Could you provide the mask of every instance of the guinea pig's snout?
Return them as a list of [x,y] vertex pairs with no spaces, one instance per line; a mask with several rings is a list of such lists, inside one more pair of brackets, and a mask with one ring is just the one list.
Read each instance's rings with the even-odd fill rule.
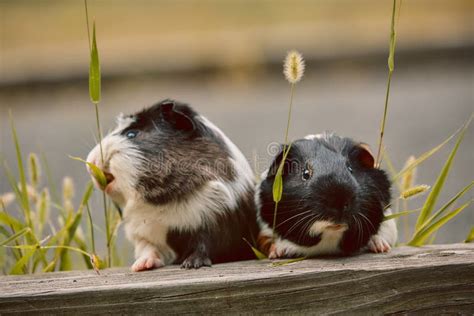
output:
[[326,209],[332,213],[336,218],[341,218],[350,211],[355,202],[355,194],[353,188],[349,185],[345,183],[338,181],[333,178],[327,178],[323,180],[320,187],[319,185],[320,190],[322,187],[322,192],[319,190],[318,195],[323,197],[323,203]]
[[345,212],[349,210],[353,201],[353,195],[351,191],[343,187],[337,187],[339,188],[335,188],[332,192],[333,196],[329,198],[329,203],[330,207],[342,212]]
[[[107,185],[114,181],[116,179],[115,178],[111,172],[105,167],[109,163],[106,161],[102,161],[101,155],[97,148],[94,148],[90,153],[87,158],[87,162],[88,162],[96,166],[103,171],[104,174],[106,179]],[[91,176],[93,176],[91,168],[87,164],[87,170]]]

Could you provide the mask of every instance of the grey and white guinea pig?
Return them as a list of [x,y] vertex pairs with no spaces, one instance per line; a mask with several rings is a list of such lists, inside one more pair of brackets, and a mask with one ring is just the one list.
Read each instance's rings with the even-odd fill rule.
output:
[[97,165],[105,172],[108,182],[105,191],[122,210],[126,236],[134,244],[136,260],[132,267],[133,271],[147,270],[178,262],[185,268],[197,268],[215,263],[255,258],[252,251],[242,238],[255,241],[258,231],[254,199],[255,181],[250,165],[235,144],[230,141],[219,128],[185,104],[170,100],[165,100],[132,115],[118,117],[117,127],[102,140],[103,162],[98,144],[90,153],[87,160]]
[[256,189],[256,201],[258,208],[258,219],[261,229],[259,245],[271,258],[338,254],[349,255],[368,245],[373,252],[386,252],[396,242],[397,230],[393,220],[382,222],[385,208],[390,202],[390,181],[383,170],[374,167],[374,159],[366,145],[334,134],[325,134],[311,135],[293,142],[283,167],[283,194],[277,210],[275,230],[277,238],[271,240],[275,205],[273,201],[272,189],[276,171],[283,157],[282,148],[268,169],[263,173],[261,182]]

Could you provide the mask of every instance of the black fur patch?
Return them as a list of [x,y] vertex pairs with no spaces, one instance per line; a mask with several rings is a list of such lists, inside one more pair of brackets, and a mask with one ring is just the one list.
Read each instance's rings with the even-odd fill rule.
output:
[[198,115],[192,108],[184,104],[169,100],[165,100],[132,116],[134,122],[120,133],[125,136],[132,131],[136,133],[135,137],[129,140],[136,145],[144,158],[141,164],[139,180],[136,188],[145,198],[147,202],[157,205],[186,199],[189,195],[196,192],[209,181],[220,179],[231,181],[236,177],[235,171],[229,159],[229,151],[222,139],[200,121],[196,119]]
[[256,259],[249,245],[244,240],[244,238],[252,244],[254,244],[258,233],[258,226],[256,220],[256,215],[252,188],[238,203],[238,207],[233,210],[229,210],[222,215],[217,216],[215,222],[192,232],[175,229],[168,232],[167,241],[169,245],[173,248],[178,255],[176,263],[183,263],[188,257],[193,256],[199,247],[205,247],[200,249],[201,253],[206,253],[213,263],[218,263],[234,261]]

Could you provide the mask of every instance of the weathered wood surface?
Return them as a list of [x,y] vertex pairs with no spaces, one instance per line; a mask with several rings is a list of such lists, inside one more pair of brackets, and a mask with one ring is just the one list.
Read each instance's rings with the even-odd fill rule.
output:
[[181,270],[177,265],[158,270],[133,274],[126,269],[113,269],[102,271],[100,277],[92,271],[79,271],[27,276],[10,276],[0,277],[0,314],[22,313],[35,311],[45,313],[148,313],[171,314],[183,313],[286,314],[310,313],[315,314],[341,313],[358,314],[404,313],[408,312],[437,314],[447,312],[474,314],[474,244],[454,244],[417,248],[403,247],[394,249],[390,254],[365,254],[348,258],[334,258],[312,259],[273,268],[268,261],[253,261],[223,264],[197,270]]

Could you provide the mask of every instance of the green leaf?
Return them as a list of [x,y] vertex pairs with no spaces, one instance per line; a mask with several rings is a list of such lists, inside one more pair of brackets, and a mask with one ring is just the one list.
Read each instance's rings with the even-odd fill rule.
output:
[[278,203],[281,199],[283,190],[282,173],[280,168],[279,167],[275,176],[275,180],[274,181],[272,191],[273,189],[273,198],[274,202]]
[[277,203],[281,201],[283,190],[283,185],[282,174],[286,158],[290,150],[291,146],[291,143],[289,146],[284,149],[284,155],[281,161],[276,173],[275,178],[272,189],[273,193],[273,199],[275,203]]
[[248,245],[251,248],[255,255],[258,260],[263,260],[268,259],[266,255],[259,251],[257,248],[253,247],[247,239],[243,238],[243,239]]
[[411,210],[403,211],[389,215],[384,217],[383,221],[391,220],[392,219],[411,214],[418,212],[422,209],[420,208],[421,209]]
[[16,155],[18,167],[18,171],[20,180],[20,185],[21,189],[19,193],[22,209],[24,213],[26,221],[28,226],[32,228],[30,209],[25,172],[22,156],[21,150],[18,137],[11,112],[10,113],[10,122],[13,141],[15,148]]
[[89,88],[90,98],[92,102],[96,104],[100,102],[101,96],[101,75],[100,68],[99,57],[96,40],[96,33],[95,20],[93,23],[93,31],[92,44],[90,56],[89,80]]
[[93,190],[93,184],[90,182],[89,182],[86,187],[85,193],[84,193],[82,198],[80,207],[81,209],[85,207],[87,204],[92,194]]
[[473,226],[465,241],[465,243],[469,243],[473,241],[474,241],[474,226]]
[[19,231],[0,243],[0,246],[3,246],[17,239],[30,232],[31,232],[31,229],[29,227],[25,227],[25,228]]
[[24,225],[19,221],[12,216],[5,212],[0,212],[0,223],[2,223],[13,228],[16,231],[23,229]]
[[456,143],[440,173],[438,177],[424,204],[420,214],[417,220],[416,226],[415,227],[418,231],[420,228],[426,221],[430,215],[438,199],[440,193],[443,187],[450,170],[453,161],[459,147],[463,139],[468,126],[472,118],[467,122],[464,126],[459,135]]
[[[83,250],[85,252],[87,251],[87,247],[85,241],[82,239],[76,234],[74,237],[74,242],[78,245],[79,249]],[[88,270],[93,268],[91,261],[91,259],[88,255],[82,254],[85,264]]]
[[407,244],[413,246],[422,246],[430,236],[432,234],[442,227],[445,224],[457,215],[463,210],[470,205],[472,201],[470,201],[458,208],[450,212],[425,228],[424,230],[415,235],[413,239]]
[[107,185],[107,180],[105,175],[101,169],[94,164],[91,163],[86,161],[81,158],[77,157],[69,156],[70,158],[84,163],[88,165],[92,172],[93,177],[95,178],[101,188],[104,189]]
[[15,275],[24,274],[25,270],[24,270],[26,265],[30,259],[34,254],[36,250],[36,246],[35,246],[28,248],[23,248],[27,250],[25,251],[23,256],[19,259],[11,270],[10,273]]
[[466,186],[460,191],[452,198],[441,208],[433,215],[427,220],[425,222],[415,233],[416,234],[424,229],[435,220],[439,218],[446,210],[460,198],[473,187],[474,183],[474,181],[471,182],[471,183]]
[[4,235],[7,239],[8,238],[12,235],[11,234],[4,226],[0,226],[0,234]]
[[93,221],[90,209],[89,204],[86,204],[87,213],[88,217],[88,221],[90,238],[91,243],[92,251],[95,255],[96,252],[95,243],[95,238]]

